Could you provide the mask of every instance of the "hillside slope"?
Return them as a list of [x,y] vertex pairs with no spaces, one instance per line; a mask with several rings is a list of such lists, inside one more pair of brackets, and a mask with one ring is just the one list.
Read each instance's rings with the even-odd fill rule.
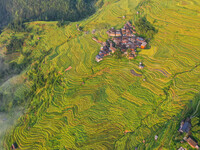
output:
[[42,21],[56,21],[54,20],[76,21],[86,17],[94,13],[96,9],[96,5],[97,0],[89,0],[91,1],[85,0],[28,0],[30,1],[22,0],[0,0],[0,27],[12,22],[16,22],[20,20],[31,21],[39,20]]
[[[22,150],[29,149],[112,149],[126,150],[136,147],[140,149],[177,149],[176,145],[171,138],[176,130],[180,120],[189,109],[188,104],[193,97],[200,91],[200,55],[199,14],[200,2],[197,0],[188,0],[182,1],[166,0],[162,1],[156,0],[106,0],[104,6],[97,12],[87,19],[79,22],[75,22],[60,28],[56,26],[57,22],[34,22],[28,23],[29,28],[33,28],[29,34],[34,37],[27,40],[22,51],[30,50],[33,61],[31,67],[27,69],[27,76],[29,76],[29,80],[25,81],[34,85],[34,92],[31,96],[31,100],[26,113],[18,122],[18,123],[13,129],[5,138],[4,144],[6,148],[10,147],[12,143],[16,142]],[[99,63],[95,62],[95,58],[101,46],[91,39],[95,36],[100,40],[104,41],[109,38],[106,34],[107,29],[114,27],[118,28],[123,26],[123,24],[129,20],[134,21],[144,15],[159,30],[155,37],[151,42],[151,49],[140,50],[139,55],[136,59],[130,61],[125,58],[121,60],[117,60],[109,56]],[[144,61],[145,67],[142,71],[137,68],[140,61]],[[142,77],[137,77],[131,74],[132,69],[142,74]],[[10,35],[13,31],[4,31],[2,35],[6,40],[6,35]],[[76,23],[84,28],[82,32],[76,29]],[[18,63],[24,59],[21,54],[17,61]],[[42,76],[43,83],[37,83],[33,81],[40,81],[40,76]],[[156,133],[159,137],[158,141],[153,140]],[[71,65],[72,70],[63,71]],[[96,32],[94,35],[90,32],[96,28]],[[83,31],[90,31],[88,34]],[[126,19],[121,18],[125,15]],[[44,54],[49,51],[48,55]],[[125,131],[130,133],[124,134]]]

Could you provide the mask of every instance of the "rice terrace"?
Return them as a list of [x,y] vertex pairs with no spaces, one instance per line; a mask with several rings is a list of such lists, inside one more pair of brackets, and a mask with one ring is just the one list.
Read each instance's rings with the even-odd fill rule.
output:
[[[16,14],[23,17],[31,14],[31,9],[37,17],[23,20],[10,20],[0,17],[0,67],[0,149],[5,150],[15,149],[20,150],[172,150],[200,149],[200,14],[200,0],[94,0],[90,2],[86,0],[74,1],[69,0],[64,3],[55,4],[60,0],[51,1],[44,8],[48,10],[42,11],[40,16],[37,12],[39,4],[33,7],[26,4],[24,0],[15,0],[20,5],[25,5],[28,9],[17,8]],[[5,0],[0,0],[0,8],[12,8],[10,13],[15,11],[9,4],[3,7]],[[64,4],[68,5],[67,10],[63,10]],[[59,11],[57,17],[52,11]],[[68,11],[73,5],[76,9]],[[33,1],[32,6],[40,2]],[[23,11],[30,12],[23,16]],[[44,1],[40,6],[46,5]],[[65,18],[61,20],[62,14]]]

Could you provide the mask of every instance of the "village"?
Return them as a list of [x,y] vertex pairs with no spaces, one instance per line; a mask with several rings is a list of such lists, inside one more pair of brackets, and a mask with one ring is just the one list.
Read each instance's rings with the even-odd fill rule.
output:
[[[127,56],[129,60],[130,59],[134,59],[137,55],[136,54],[136,48],[140,48],[142,49],[146,48],[147,44],[147,42],[142,38],[135,35],[136,34],[135,27],[128,21],[124,26],[122,29],[117,30],[112,27],[109,31],[108,29],[107,33],[111,38],[110,40],[106,40],[108,41],[100,44],[103,44],[99,53],[96,57],[96,61],[98,62],[102,61],[104,57],[111,54],[111,53],[115,53],[118,48],[119,48],[123,55]],[[99,43],[100,43],[96,38],[94,38],[92,39]]]

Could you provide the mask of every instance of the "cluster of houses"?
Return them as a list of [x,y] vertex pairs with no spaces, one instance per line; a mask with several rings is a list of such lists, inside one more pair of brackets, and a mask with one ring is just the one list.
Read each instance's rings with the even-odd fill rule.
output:
[[[183,133],[187,133],[188,136],[189,134],[189,133],[191,129],[191,122],[190,118],[186,118],[188,119],[182,121],[180,125],[179,132]],[[185,141],[193,148],[199,149],[198,143],[194,140],[191,138],[193,137],[187,136],[186,136],[182,139],[185,140],[180,142],[183,143]],[[182,147],[180,147],[179,150],[186,150]]]
[[[128,55],[129,60],[130,59],[134,59],[132,58],[136,57],[136,48],[138,47],[143,49],[147,46],[147,42],[142,38],[135,35],[136,34],[135,27],[129,22],[127,22],[122,29],[118,30],[111,28],[111,29],[107,31],[107,33],[111,38],[111,40],[109,40],[105,43],[104,43],[102,48],[101,46],[101,50],[99,53],[96,57],[96,61],[98,62],[104,59],[103,58],[103,57],[115,52],[118,47],[123,53],[123,54]],[[126,52],[129,48],[131,51],[131,53]]]
[[99,53],[96,57],[96,61],[99,62],[104,59],[103,58],[103,57],[111,54],[109,53],[111,52],[109,47],[105,45],[102,47],[101,48],[101,49]]

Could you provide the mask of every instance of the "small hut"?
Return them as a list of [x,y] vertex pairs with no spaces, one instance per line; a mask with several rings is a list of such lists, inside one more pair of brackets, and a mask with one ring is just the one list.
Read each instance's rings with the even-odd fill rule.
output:
[[96,30],[94,28],[92,31],[92,34],[95,34]]
[[143,140],[143,144],[144,143],[147,141]]
[[158,137],[158,135],[155,135],[155,141],[157,141]]
[[143,69],[144,67],[143,63],[141,61],[139,64],[139,69]]

